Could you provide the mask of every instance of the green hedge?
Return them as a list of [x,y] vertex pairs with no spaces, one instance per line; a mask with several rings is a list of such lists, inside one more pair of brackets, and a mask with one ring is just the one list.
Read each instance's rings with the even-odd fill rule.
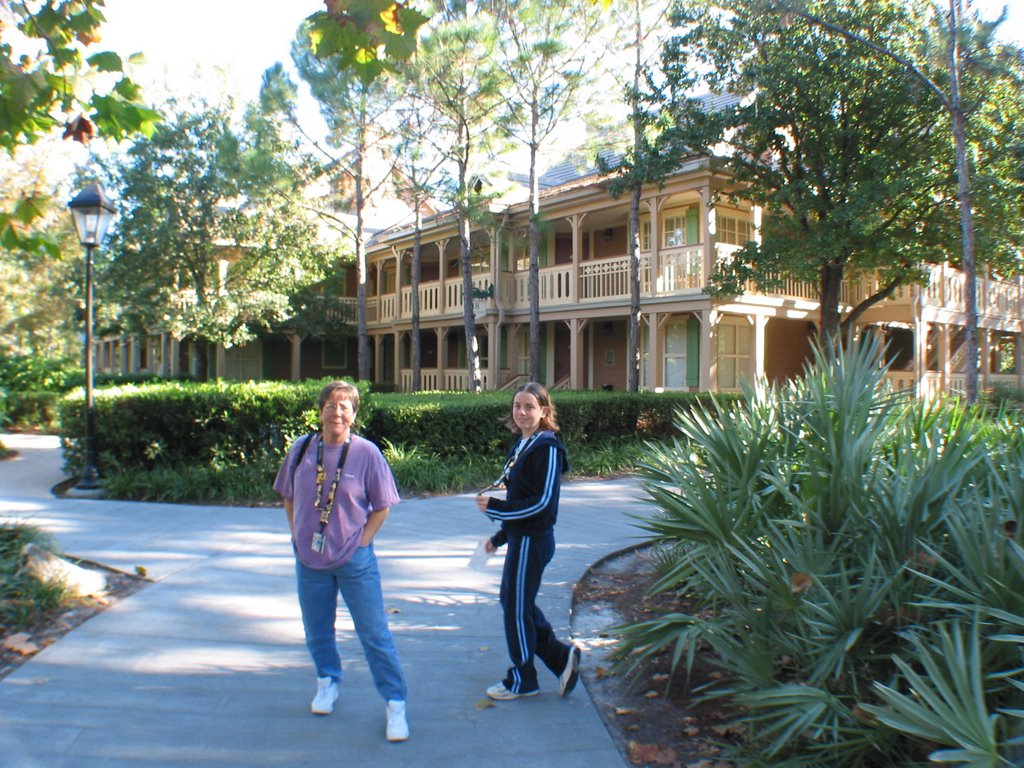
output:
[[24,391],[22,392],[11,392],[0,396],[2,403],[0,410],[4,415],[4,426],[17,430],[22,429],[37,429],[47,432],[56,432],[59,428],[59,405],[61,394],[50,391]]
[[[100,472],[198,466],[241,466],[276,452],[300,435],[317,428],[316,400],[325,380],[303,382],[229,383],[168,382],[138,386],[99,388],[94,393],[95,434]],[[360,386],[361,402],[357,430],[383,447],[385,441],[440,457],[460,455],[501,456],[512,439],[504,421],[509,412],[512,394],[505,391],[478,394],[456,393],[375,394],[365,383]],[[624,437],[656,438],[672,435],[674,413],[709,395],[690,393],[634,393],[591,391],[560,391],[554,393],[561,429],[569,447]],[[60,432],[65,448],[65,470],[74,475],[82,463],[84,439],[84,393],[77,389],[59,401]]]
[[[225,466],[243,464],[260,455],[277,450],[272,438],[279,433],[282,445],[317,426],[316,399],[325,381],[314,380],[298,383],[203,383],[173,382],[97,389],[94,393],[94,423],[100,473],[110,469],[170,468],[190,466]],[[60,401],[61,436],[65,449],[65,470],[73,475],[81,465],[84,451],[84,392],[78,389]],[[363,397],[359,416],[372,414],[372,397]]]

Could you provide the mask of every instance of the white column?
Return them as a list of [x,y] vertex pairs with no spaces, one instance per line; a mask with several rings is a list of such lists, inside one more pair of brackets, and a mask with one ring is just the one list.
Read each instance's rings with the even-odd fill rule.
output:
[[700,362],[699,381],[699,391],[713,391],[717,389],[717,368],[713,351],[713,345],[715,341],[715,328],[719,319],[719,314],[714,308],[696,313],[701,325],[699,357]]
[[914,344],[914,367],[916,383],[916,393],[919,398],[930,397],[931,393],[927,390],[925,380],[927,372],[927,352],[929,328],[929,323],[919,319],[914,324],[915,339]]
[[766,350],[765,333],[767,323],[769,319],[767,315],[756,315],[752,318],[755,332],[754,345],[754,377],[756,381],[760,381],[765,375],[765,354]]

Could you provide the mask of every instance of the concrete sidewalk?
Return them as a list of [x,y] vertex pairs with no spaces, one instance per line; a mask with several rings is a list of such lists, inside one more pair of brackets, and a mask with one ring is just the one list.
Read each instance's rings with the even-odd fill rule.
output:
[[[355,763],[369,766],[621,768],[626,765],[582,684],[569,698],[558,698],[555,678],[541,670],[541,696],[478,709],[487,686],[499,680],[508,665],[497,598],[501,564],[500,554],[480,573],[465,566],[474,547],[492,528],[467,495],[408,500],[395,507],[375,542],[396,641],[408,680],[410,740],[394,745],[384,739],[384,705],[374,688],[348,618],[338,620],[346,675],[335,714],[321,718],[308,713],[316,679],[305,649],[294,588],[293,561],[281,509],[175,505],[54,498],[48,490],[63,478],[55,438],[3,435],[5,444],[22,452],[16,460],[0,462],[0,520],[28,521],[53,533],[64,551],[127,571],[142,565],[155,583],[86,622],[0,682],[0,767],[7,768],[214,766],[335,766]],[[563,488],[556,552],[537,600],[563,639],[568,633],[572,586],[593,561],[640,540],[630,515],[644,509],[638,484],[628,480],[570,483]],[[596,649],[582,663],[597,663]]]

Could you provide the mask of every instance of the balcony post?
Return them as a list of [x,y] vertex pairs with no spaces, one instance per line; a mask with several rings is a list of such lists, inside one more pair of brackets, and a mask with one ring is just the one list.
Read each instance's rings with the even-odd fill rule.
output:
[[951,339],[950,326],[946,324],[939,325],[939,367],[942,373],[942,387],[945,392],[949,392],[952,384],[952,368]]
[[930,393],[925,388],[925,379],[927,371],[927,356],[929,329],[929,323],[918,317],[914,323],[914,367],[916,383],[916,393],[919,398],[929,397]]
[[667,199],[667,196],[656,196],[646,200],[650,218],[649,227],[650,231],[649,242],[651,255],[650,260],[650,295],[655,296],[661,293],[666,287],[661,284],[661,262],[660,255],[662,239],[661,234],[661,212]]
[[712,349],[715,339],[715,328],[720,318],[719,314],[715,308],[696,312],[700,323],[700,331],[699,358],[700,362],[699,385],[699,390],[704,392],[713,391],[717,388],[717,369]]
[[706,285],[714,270],[716,258],[715,227],[712,217],[714,213],[714,208],[711,200],[712,190],[709,182],[699,190],[700,201],[699,206],[699,220],[704,231],[697,236],[703,235],[704,245],[703,250],[702,283]]
[[582,226],[583,222],[586,217],[587,213],[579,213],[568,217],[571,226],[572,238],[572,260],[571,283],[571,295],[570,299],[573,303],[578,302],[581,295],[580,288],[580,263],[582,259]]
[[444,239],[434,242],[438,250],[439,268],[438,272],[439,278],[439,292],[438,301],[440,314],[444,314],[448,311],[446,287],[447,277],[447,265],[445,257],[445,252],[448,240]]

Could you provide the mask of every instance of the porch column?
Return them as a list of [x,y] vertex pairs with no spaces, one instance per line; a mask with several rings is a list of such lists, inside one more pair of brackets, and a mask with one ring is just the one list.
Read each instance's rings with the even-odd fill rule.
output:
[[156,372],[159,377],[163,378],[168,376],[168,356],[167,352],[168,344],[167,334],[161,333],[159,336],[159,346],[160,354]]
[[488,338],[488,381],[489,385],[486,389],[497,389],[499,385],[500,369],[500,328],[496,316],[489,316],[486,323]]
[[661,234],[661,228],[660,213],[667,199],[667,196],[657,196],[646,200],[650,219],[650,274],[649,293],[653,296],[672,291],[672,287],[664,285],[661,276],[661,263],[660,252],[662,239]]
[[941,372],[941,384],[943,391],[949,393],[952,382],[952,370],[951,337],[950,326],[944,323],[939,326],[939,368]]
[[301,377],[301,353],[302,337],[297,334],[289,334],[288,337],[290,344],[291,359],[290,372],[290,381],[299,381]]
[[979,346],[979,356],[981,365],[979,373],[979,389],[988,389],[991,371],[991,340],[992,332],[988,329],[978,328]]
[[580,266],[582,258],[582,225],[587,213],[579,213],[567,217],[571,225],[572,243],[571,298],[572,303],[578,302],[581,295],[581,270]]
[[704,229],[703,234],[703,260],[701,280],[702,285],[707,284],[714,270],[716,256],[715,241],[716,224],[715,217],[715,211],[712,201],[713,191],[709,184],[699,189],[700,199],[699,214],[698,218]]
[[435,329],[437,341],[437,387],[442,390],[446,389],[445,379],[446,355],[447,352],[446,345],[447,328],[442,326]]
[[170,377],[175,377],[179,375],[180,369],[180,340],[172,336],[168,338],[167,367],[167,375]]
[[919,398],[931,398],[931,393],[928,388],[926,380],[927,370],[927,355],[929,328],[929,323],[917,318],[914,324],[914,367],[916,383],[916,393]]
[[223,345],[219,343],[215,345],[215,376],[218,380],[224,378],[226,370],[225,349]]
[[404,332],[400,331],[393,331],[393,380],[392,382],[395,386],[396,391],[402,391],[401,386],[401,359],[402,337]]
[[754,377],[756,382],[760,382],[765,377],[765,348],[766,326],[769,319],[767,315],[759,314],[751,318],[755,330],[754,345]]
[[374,360],[373,374],[372,378],[375,383],[383,383],[381,378],[382,374],[382,365],[381,346],[382,336],[374,334],[370,336],[370,342],[372,345],[372,352]]
[[524,372],[519,370],[519,344],[518,339],[522,324],[518,323],[509,323],[507,326],[507,332],[510,368],[514,377],[519,375]]
[[696,313],[700,324],[700,334],[699,357],[700,362],[699,391],[714,391],[717,387],[717,369],[716,358],[712,353],[712,346],[715,341],[715,328],[720,318],[718,311],[714,309],[708,309]]
[[1017,379],[1017,389],[1024,388],[1024,349],[1021,348],[1024,343],[1024,333],[1016,333],[1014,336],[1014,369]]
[[442,315],[448,311],[446,283],[447,281],[447,263],[445,257],[445,252],[448,240],[444,239],[434,243],[438,250],[439,254],[439,297],[438,295],[439,310]]
[[[647,313],[648,341],[648,357],[647,375],[648,389],[653,391],[664,386],[664,366],[660,364],[662,357],[659,353],[661,338],[661,326],[662,322],[659,318],[668,318],[667,314],[660,316],[657,312]],[[657,252],[656,248],[652,248],[652,254]],[[652,270],[654,260],[652,255]]]
[[572,318],[566,321],[570,331],[570,389],[583,389],[582,377],[583,371],[583,340],[582,336],[589,323],[588,319]]

